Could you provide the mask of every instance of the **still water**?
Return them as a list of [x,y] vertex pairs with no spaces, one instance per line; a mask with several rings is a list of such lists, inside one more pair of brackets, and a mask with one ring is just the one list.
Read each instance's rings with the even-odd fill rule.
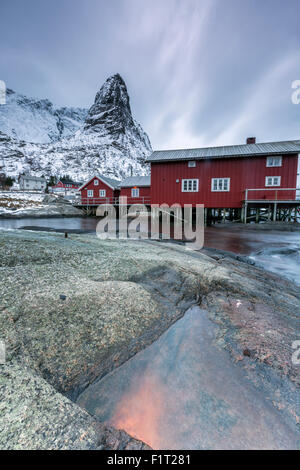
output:
[[[241,227],[225,227],[220,225],[213,227],[209,227],[205,229],[205,246],[250,256],[256,263],[267,269],[291,280],[300,285],[300,231],[296,232],[291,232],[256,230],[251,230]],[[66,230],[90,233],[95,233],[97,223],[99,219],[95,218],[84,218],[35,218],[13,219],[0,219],[0,229],[20,229],[26,227],[38,227],[47,230]]]
[[228,353],[216,345],[215,340],[217,328],[209,319],[206,311],[194,306],[179,320],[166,331],[158,340],[102,379],[89,386],[78,398],[77,403],[91,414],[119,429],[123,429],[133,436],[144,441],[155,449],[293,449],[298,447],[299,436],[284,420],[281,414],[272,404],[264,391],[252,385],[241,365],[233,362]]

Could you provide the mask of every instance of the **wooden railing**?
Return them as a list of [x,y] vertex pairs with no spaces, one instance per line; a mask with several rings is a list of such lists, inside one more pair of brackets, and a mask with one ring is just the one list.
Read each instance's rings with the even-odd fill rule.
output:
[[[260,201],[262,202],[267,201],[274,202],[287,201],[291,201],[300,200],[300,188],[292,188],[270,187],[266,187],[264,188],[249,188],[245,190],[245,202],[254,201]],[[271,192],[272,192],[268,198],[268,194],[263,194],[266,192]],[[253,192],[259,193],[254,195]],[[248,194],[252,192],[252,195]]]
[[151,201],[150,202],[150,197],[130,197],[126,198],[122,197],[98,198],[86,197],[88,198],[79,198],[73,203],[76,205],[89,206],[93,206],[109,204],[114,205],[129,205],[138,204],[149,205]]

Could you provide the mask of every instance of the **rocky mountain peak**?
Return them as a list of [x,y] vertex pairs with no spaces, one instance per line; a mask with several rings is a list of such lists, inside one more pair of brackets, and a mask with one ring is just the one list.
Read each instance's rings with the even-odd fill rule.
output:
[[148,173],[149,169],[145,160],[152,150],[149,138],[140,125],[132,116],[130,105],[130,101],[125,82],[119,74],[115,74],[107,79],[96,95],[94,103],[88,111],[83,109],[66,107],[56,108],[49,100],[33,99],[8,90],[7,104],[0,107],[0,170],[9,176],[16,177],[22,172],[29,172],[36,175],[59,176],[67,174],[76,181],[85,180],[95,173],[101,173],[115,179],[122,179],[131,175],[142,175]]
[[122,77],[117,73],[107,79],[99,91],[96,95],[94,104],[89,111],[85,123],[85,131],[90,131],[104,133],[108,132],[117,135],[125,133],[126,128],[134,126],[134,121],[131,114],[130,101],[126,85]]

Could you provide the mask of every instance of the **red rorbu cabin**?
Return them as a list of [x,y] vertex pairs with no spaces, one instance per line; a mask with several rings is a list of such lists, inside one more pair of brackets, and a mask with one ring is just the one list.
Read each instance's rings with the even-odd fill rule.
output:
[[63,193],[74,192],[78,190],[82,184],[82,182],[75,182],[71,180],[61,179],[56,184],[51,187],[51,192],[58,193]]
[[121,192],[120,193],[120,199],[125,196],[127,197],[126,203],[129,205],[135,204],[139,204],[150,205],[151,199],[150,200],[151,184],[151,176],[135,176],[133,177],[129,177],[120,183]]
[[95,175],[87,182],[78,189],[81,193],[81,205],[88,206],[97,206],[101,204],[118,204],[119,195],[120,191],[119,189],[120,181],[100,175]]
[[203,204],[207,208],[246,208],[253,204],[261,205],[271,203],[300,205],[300,191],[295,190],[300,187],[299,176],[297,182],[297,172],[300,173],[300,141],[291,141],[256,144],[254,138],[249,138],[246,145],[164,151],[156,151],[147,159],[151,164],[151,204],[165,204],[171,205],[177,203],[181,205],[188,204]]

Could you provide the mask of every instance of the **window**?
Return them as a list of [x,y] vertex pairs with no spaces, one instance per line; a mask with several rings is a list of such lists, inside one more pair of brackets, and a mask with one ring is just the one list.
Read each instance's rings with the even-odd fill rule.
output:
[[139,197],[139,188],[132,188],[131,192],[131,196],[134,197]]
[[102,198],[106,197],[106,190],[102,190],[104,189],[100,190],[99,191],[99,196]]
[[188,163],[188,167],[196,167],[196,161],[189,161]]
[[281,182],[281,178],[280,176],[277,176],[273,177],[266,177],[265,184],[267,186],[280,186]]
[[94,180],[94,185],[97,186],[99,185],[99,180],[97,179]]
[[212,181],[211,190],[214,192],[229,192],[230,190],[230,178],[213,178]]
[[277,156],[275,157],[267,157],[267,167],[281,167],[282,165],[282,158],[281,156]]
[[197,179],[183,179],[182,182],[182,192],[198,192],[199,182],[199,180]]
[[88,190],[87,193],[88,198],[89,197],[93,197],[94,193],[94,191],[92,190]]

